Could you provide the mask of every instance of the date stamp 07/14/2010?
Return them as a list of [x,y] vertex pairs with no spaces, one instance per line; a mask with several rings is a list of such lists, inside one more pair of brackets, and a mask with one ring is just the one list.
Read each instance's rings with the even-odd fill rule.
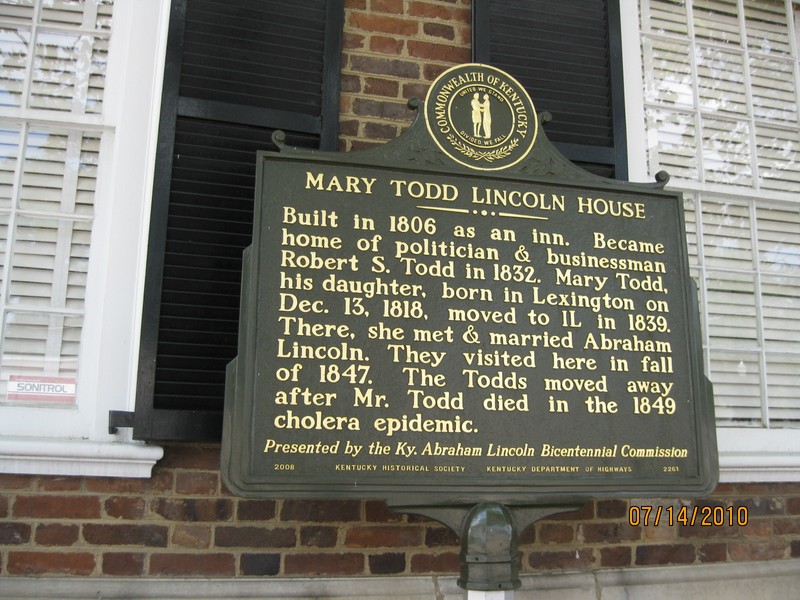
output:
[[676,506],[646,505],[631,505],[628,510],[628,521],[630,526],[655,526],[664,525],[673,526],[677,525],[709,527],[744,526],[748,524],[749,515],[748,506]]

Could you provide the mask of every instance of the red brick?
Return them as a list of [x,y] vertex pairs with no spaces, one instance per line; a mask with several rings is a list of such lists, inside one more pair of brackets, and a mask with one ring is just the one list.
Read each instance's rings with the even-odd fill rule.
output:
[[372,123],[368,122],[364,124],[364,138],[372,140],[392,140],[396,138],[398,134],[397,131],[397,125],[387,125],[383,123]]
[[373,117],[390,120],[410,120],[414,113],[407,106],[405,102],[378,101],[370,99],[360,98],[355,98],[353,105],[353,111],[355,115],[366,117]]
[[536,542],[536,525],[535,523],[526,527],[523,531],[519,533],[518,540],[518,545],[525,545],[532,544]]
[[364,126],[364,137],[373,140],[389,140],[397,137],[397,125],[390,125],[368,122]]
[[740,499],[736,501],[736,506],[743,506],[747,507],[748,517],[760,516],[781,515],[786,514],[786,502],[783,498],[769,497],[756,497],[750,498]]
[[166,469],[193,469],[209,471],[217,471],[220,467],[220,447],[217,445],[201,446],[203,445],[187,445],[177,444],[170,446],[166,446],[164,456],[158,463],[157,470]]
[[359,30],[369,32],[375,32],[407,37],[417,35],[419,29],[417,21],[408,19],[388,16],[365,13],[351,12],[347,18],[348,27],[352,30]]
[[403,573],[406,567],[406,555],[403,553],[387,553],[371,555],[368,558],[369,573],[375,575],[393,575]]
[[283,501],[281,512],[281,520],[286,521],[325,522],[348,522],[361,520],[361,502],[353,500],[314,500],[292,499]]
[[144,516],[146,508],[146,501],[140,497],[136,497],[115,496],[107,499],[104,503],[105,514],[110,517],[120,519],[135,520],[140,519]]
[[641,528],[631,526],[626,523],[586,523],[579,525],[577,538],[587,543],[616,543],[630,541],[638,541],[641,537]]
[[276,575],[280,572],[281,554],[259,554],[247,553],[241,555],[240,568],[240,574],[246,576],[272,576]]
[[454,28],[450,25],[445,25],[437,23],[423,23],[423,33],[430,36],[444,39],[452,41],[455,39],[455,35]]
[[776,495],[780,495],[781,484],[775,483],[736,483],[736,491],[740,493],[761,495],[759,494]]
[[403,79],[418,79],[420,71],[419,64],[411,61],[387,58],[355,55],[350,58],[351,69],[356,72],[365,74],[386,75],[396,77]]
[[87,576],[93,573],[95,566],[95,559],[93,555],[88,553],[42,552],[17,552],[13,551],[8,553],[8,573],[12,575],[70,575]]
[[350,144],[350,150],[355,151],[367,149],[377,147],[383,144],[379,142],[374,142],[366,140],[353,140]]
[[180,472],[175,475],[175,489],[178,494],[191,495],[203,495],[207,496],[216,494],[219,486],[219,476],[217,473],[201,472]]
[[792,541],[791,543],[790,550],[790,554],[792,558],[796,558],[800,557],[800,540],[796,540],[798,541]]
[[220,547],[280,548],[289,548],[296,546],[296,536],[294,528],[281,528],[247,527],[217,526],[215,533],[215,546]]
[[585,549],[551,552],[532,552],[528,558],[528,563],[530,567],[536,570],[588,569],[592,567],[594,559],[593,554],[591,550]]
[[453,552],[446,552],[438,554],[415,554],[411,560],[411,573],[459,573],[461,565],[459,555]]
[[343,43],[342,41],[343,50],[355,50],[364,48],[365,36],[363,35],[355,34],[351,32],[345,32],[343,36]]
[[76,491],[80,491],[82,487],[83,479],[78,477],[59,477],[53,476],[51,477],[43,476],[38,477],[37,489],[43,491],[55,492]]
[[364,89],[364,94],[375,96],[382,96],[392,98],[397,98],[399,93],[399,82],[390,80],[372,77],[366,77],[364,81],[365,84]]
[[76,524],[41,524],[36,527],[35,540],[37,545],[44,546],[70,546],[78,542],[80,527]]
[[471,57],[471,52],[469,48],[414,40],[409,40],[407,46],[409,55],[416,58],[452,63],[468,62]]
[[[727,527],[729,529],[736,532],[745,537],[771,537],[773,534],[773,518],[755,518],[749,520],[747,526],[743,527]],[[780,520],[782,524],[792,519],[775,519],[776,523]],[[800,527],[797,532],[800,533]]]
[[4,474],[0,474],[0,490],[24,490],[31,489],[35,480],[34,477],[25,475]]
[[285,575],[357,575],[364,573],[364,558],[362,554],[348,553],[339,553],[329,554],[320,553],[316,554],[287,554],[284,559],[285,563]]
[[399,14],[403,14],[404,0],[370,0],[370,10],[374,12]]
[[732,561],[761,561],[781,559],[785,558],[786,545],[782,540],[773,540],[764,542],[732,542],[728,544],[728,549],[730,557]]
[[400,55],[405,45],[405,40],[392,37],[387,37],[376,35],[370,37],[369,49],[374,52],[382,54],[393,55]]
[[95,496],[71,496],[41,495],[39,496],[17,496],[13,506],[13,514],[17,517],[76,519],[95,519],[100,517],[100,499]]
[[102,557],[102,572],[105,575],[118,576],[140,576],[144,574],[145,555],[140,553],[104,553]]
[[[796,535],[800,534],[800,519],[794,518],[776,518],[774,521],[774,531],[775,535]],[[742,530],[746,536],[752,524],[752,521]]]
[[791,497],[787,499],[786,510],[787,514],[792,515],[800,515],[800,497]]
[[4,546],[21,545],[29,542],[31,535],[31,526],[26,524],[18,523],[0,523],[0,545]]
[[107,494],[132,494],[168,492],[172,491],[173,481],[173,477],[171,472],[163,471],[154,472],[152,478],[112,478],[94,477],[86,479],[86,489],[91,492]]
[[338,528],[327,526],[307,526],[300,529],[300,544],[303,546],[320,547],[319,548],[336,546],[338,539]]
[[444,64],[432,63],[428,63],[423,66],[423,78],[427,81],[433,82],[439,75],[451,66]]
[[166,547],[168,539],[168,527],[160,525],[108,524],[83,524],[83,537],[89,544],[105,546],[110,545],[132,545],[152,547]]
[[427,94],[430,84],[426,83],[404,83],[402,91],[402,97],[405,99],[409,99],[413,97],[419,98],[420,100],[424,100]]
[[341,136],[357,136],[358,134],[360,124],[358,120],[348,120],[350,119],[340,121],[339,126],[339,132]]
[[712,493],[712,495],[717,496],[728,496],[735,492],[735,484],[731,483],[719,483],[716,488]]
[[203,549],[211,547],[211,526],[204,524],[186,524],[180,523],[175,525],[171,537],[171,544],[179,547]]
[[415,526],[366,526],[349,529],[346,534],[345,541],[345,546],[366,548],[389,547],[411,547],[421,545],[423,537],[423,529]]
[[778,483],[775,484],[775,495],[800,494],[800,481],[788,481],[790,482]]
[[344,6],[345,10],[366,10],[367,0],[344,0]]
[[403,520],[403,514],[391,510],[387,505],[385,501],[369,500],[365,502],[365,520],[368,522],[379,522],[383,523],[400,522]]
[[651,526],[643,527],[644,536],[644,540],[649,541],[673,541],[677,540],[677,535],[678,529],[675,525],[670,525],[666,520],[662,520],[658,526]]
[[727,545],[724,543],[707,543],[709,544],[704,544],[698,548],[698,557],[701,562],[706,563],[725,562],[727,559]]
[[631,562],[631,548],[624,546],[616,546],[612,547],[600,548],[600,566],[607,567],[621,567],[630,566]]
[[635,565],[687,564],[691,563],[695,561],[695,546],[688,544],[667,544],[663,545],[654,545],[640,546],[636,548],[636,554]]
[[8,516],[9,508],[9,500],[7,497],[0,495],[0,518],[5,518]]
[[428,527],[425,532],[425,546],[430,547],[459,546],[460,544],[459,538],[449,527]]
[[153,511],[166,519],[173,521],[226,521],[231,519],[233,512],[233,501],[229,499],[173,499],[161,498],[154,501]]
[[721,537],[732,537],[738,535],[739,527],[735,525],[714,526],[710,524],[706,526],[701,525],[698,518],[693,526],[680,524],[678,528],[678,535],[682,538],[698,538]]
[[432,4],[425,2],[411,2],[409,9],[409,16],[422,17],[431,19],[450,20],[465,23],[470,23],[471,19],[471,10]]
[[574,531],[571,525],[560,523],[549,523],[545,522],[540,524],[538,540],[543,544],[564,543],[569,543],[573,541],[574,535]]
[[602,500],[596,501],[596,512],[598,518],[607,519],[627,519],[628,515],[628,505],[627,501],[614,499]]
[[266,521],[274,519],[276,514],[276,502],[273,500],[245,500],[243,499],[238,501],[237,514],[238,521]]
[[149,574],[154,575],[172,575],[176,576],[205,575],[231,576],[235,574],[235,558],[232,554],[210,553],[191,554],[187,553],[169,553],[165,554],[151,554]]
[[361,92],[361,78],[355,75],[347,74],[343,74],[340,79],[341,90],[340,91],[344,93],[357,93]]

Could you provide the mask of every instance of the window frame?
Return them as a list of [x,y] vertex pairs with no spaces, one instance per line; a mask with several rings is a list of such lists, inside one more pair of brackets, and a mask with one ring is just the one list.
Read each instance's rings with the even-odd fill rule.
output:
[[155,141],[166,43],[167,3],[152,2],[134,6],[133,2],[117,2],[114,8],[103,109],[100,115],[65,115],[64,119],[54,118],[41,110],[0,108],[1,119],[30,119],[39,124],[88,128],[102,134],[84,312],[85,316],[80,345],[76,405],[71,407],[48,407],[0,405],[0,473],[130,477],[150,477],[153,465],[163,456],[163,448],[132,442],[129,432],[108,432],[108,411],[132,409],[135,386],[135,350],[139,328],[144,261],[143,249],[155,157]]
[[[800,481],[800,437],[797,429],[716,426],[718,444],[721,482],[777,482]],[[653,181],[649,162],[645,109],[645,74],[641,56],[643,31],[639,16],[640,0],[620,0],[625,80],[625,92],[627,100],[629,170],[632,180]],[[722,184],[684,180],[673,178],[668,186],[686,193],[696,193],[718,197],[726,195],[733,198],[753,197],[753,188],[740,188],[736,190]],[[772,197],[788,200],[788,193],[772,193]],[[708,349],[704,346],[704,361],[708,368],[709,357]]]

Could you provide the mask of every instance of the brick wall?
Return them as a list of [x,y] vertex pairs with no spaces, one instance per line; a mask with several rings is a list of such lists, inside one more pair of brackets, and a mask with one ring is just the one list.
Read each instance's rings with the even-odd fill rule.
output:
[[[0,576],[68,575],[83,576],[191,576],[214,577],[253,576],[339,576],[457,574],[459,570],[459,541],[447,528],[425,518],[391,513],[382,501],[246,500],[231,495],[220,482],[218,446],[169,446],[150,480],[0,475]],[[521,572],[711,563],[800,558],[800,483],[759,485],[724,485],[703,501],[599,500],[587,503],[581,510],[544,519],[520,533]],[[629,505],[673,506],[675,516],[681,506],[747,506],[748,524],[711,527],[669,524],[664,511],[659,526],[635,526],[628,524]]]
[[340,148],[345,151],[362,149],[397,137],[412,121],[415,113],[408,109],[407,102],[412,96],[423,99],[431,82],[443,71],[452,65],[471,61],[471,19],[470,0],[344,0],[346,8],[342,65],[343,69],[340,129]]
[[[237,576],[326,576],[455,574],[459,571],[458,539],[445,527],[420,517],[392,514],[381,501],[244,500],[229,494],[219,479],[219,446],[171,445],[149,480],[13,476],[0,474],[0,576],[22,575],[230,577]],[[711,563],[800,558],[800,484],[764,485],[723,485],[708,499],[697,502],[637,500],[632,504],[671,507],[675,516],[682,506],[747,507],[749,524],[710,527],[670,524],[663,515],[659,526],[628,525],[629,501],[601,500],[588,503],[579,511],[546,519],[520,533],[521,572]],[[346,0],[346,10],[341,109],[341,150],[356,150],[397,137],[415,115],[405,107],[409,96],[423,97],[433,78],[453,64],[470,60],[470,0]]]

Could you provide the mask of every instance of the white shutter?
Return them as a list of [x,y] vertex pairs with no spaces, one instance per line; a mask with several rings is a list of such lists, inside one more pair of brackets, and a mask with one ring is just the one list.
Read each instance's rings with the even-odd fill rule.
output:
[[652,174],[665,169],[673,177],[683,179],[694,180],[698,178],[699,174],[695,120],[693,116],[678,112],[653,108],[647,108],[646,113],[648,132],[649,164]]
[[786,13],[786,3],[782,0],[744,0],[744,7],[746,27],[747,46],[750,50],[774,56],[780,54],[791,59],[791,46],[790,37],[792,33],[791,28],[787,26]]
[[738,13],[738,0],[692,0],[694,31],[695,39],[700,42],[709,42],[729,44],[735,46],[740,44],[741,40]]
[[800,336],[793,324],[800,322],[800,204],[767,202],[757,205],[757,225],[759,249],[759,260],[763,273],[761,281],[764,330],[764,343],[766,351],[767,389],[770,424],[784,426],[800,424],[800,399],[797,394],[800,387]]

